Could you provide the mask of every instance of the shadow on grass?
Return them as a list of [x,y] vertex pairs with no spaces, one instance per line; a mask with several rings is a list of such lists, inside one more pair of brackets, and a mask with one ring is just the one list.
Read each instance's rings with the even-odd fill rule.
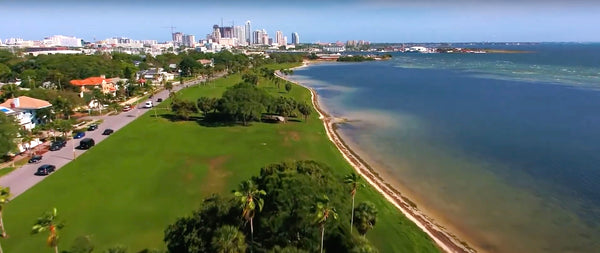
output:
[[[202,126],[209,127],[228,127],[230,126],[243,125],[231,120],[230,118],[225,115],[214,113],[210,113],[205,116],[192,116],[187,119],[183,119],[172,114],[161,114],[157,115],[172,122],[193,121],[197,123]],[[151,117],[155,117],[155,115],[151,115]]]

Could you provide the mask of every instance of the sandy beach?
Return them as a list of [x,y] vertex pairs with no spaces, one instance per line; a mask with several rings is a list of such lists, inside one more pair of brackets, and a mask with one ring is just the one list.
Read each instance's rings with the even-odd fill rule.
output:
[[[409,200],[382,178],[380,174],[362,159],[347,145],[336,130],[335,126],[340,120],[333,117],[323,110],[318,101],[318,95],[315,90],[300,83],[292,81],[277,71],[276,74],[278,77],[294,83],[310,90],[312,103],[324,125],[328,138],[337,148],[343,156],[355,170],[359,174],[373,187],[379,192],[391,203],[403,213],[406,217],[412,221],[433,239],[438,246],[445,252],[469,253],[478,252],[456,236],[449,232],[420,210]],[[305,61],[302,66],[296,68],[302,68],[314,63]]]

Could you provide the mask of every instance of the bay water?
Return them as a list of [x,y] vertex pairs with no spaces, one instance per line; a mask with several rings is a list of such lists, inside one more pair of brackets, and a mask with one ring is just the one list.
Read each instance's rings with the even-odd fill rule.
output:
[[519,50],[527,53],[465,54],[417,54],[395,53],[390,61],[317,64],[295,70],[292,79],[315,89],[325,110],[333,116],[348,119],[347,123],[339,125],[339,131],[346,142],[392,184],[438,222],[479,250],[485,252],[600,252],[600,44],[555,43],[551,44],[495,46],[500,49]]

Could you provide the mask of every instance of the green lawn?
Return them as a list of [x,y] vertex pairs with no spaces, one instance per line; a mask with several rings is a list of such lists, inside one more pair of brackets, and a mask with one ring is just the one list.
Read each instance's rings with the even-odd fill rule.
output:
[[[172,122],[160,116],[169,112],[159,109],[157,118],[152,111],[145,114],[34,187],[9,203],[5,210],[4,222],[10,238],[1,240],[6,252],[52,252],[45,244],[45,235],[30,235],[30,229],[36,218],[45,211],[57,206],[60,215],[67,225],[61,232],[61,249],[69,249],[75,237],[89,235],[96,248],[95,252],[102,252],[108,247],[120,244],[128,246],[131,252],[137,252],[146,248],[164,249],[163,230],[178,217],[190,214],[207,194],[216,193],[229,194],[241,181],[259,173],[260,167],[272,163],[308,159],[324,162],[331,166],[340,177],[350,172],[351,168],[327,138],[322,124],[314,111],[307,122],[291,122],[283,124],[254,123],[249,127],[239,126],[206,127],[194,121]],[[374,190],[368,187],[357,192],[357,202],[368,199],[379,207],[379,222],[367,236],[382,252],[439,252],[429,238]],[[241,81],[240,75],[234,75],[211,83],[207,86],[186,88],[179,94],[182,98],[195,100],[200,96],[218,97],[228,87]],[[295,85],[289,95],[310,102],[310,93],[305,89]],[[288,95],[264,79],[259,85],[267,88],[272,94]]]

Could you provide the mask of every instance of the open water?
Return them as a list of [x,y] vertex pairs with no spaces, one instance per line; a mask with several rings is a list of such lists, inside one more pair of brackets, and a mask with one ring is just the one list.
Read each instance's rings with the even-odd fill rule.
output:
[[332,116],[347,118],[350,122],[340,126],[341,135],[368,161],[384,174],[390,182],[416,201],[417,205],[472,245],[485,252],[600,252],[600,44],[576,44],[565,43],[499,47],[506,49],[530,51],[516,54],[394,54],[393,60],[380,62],[319,64],[296,70],[292,79],[314,88],[320,96],[320,102]]

